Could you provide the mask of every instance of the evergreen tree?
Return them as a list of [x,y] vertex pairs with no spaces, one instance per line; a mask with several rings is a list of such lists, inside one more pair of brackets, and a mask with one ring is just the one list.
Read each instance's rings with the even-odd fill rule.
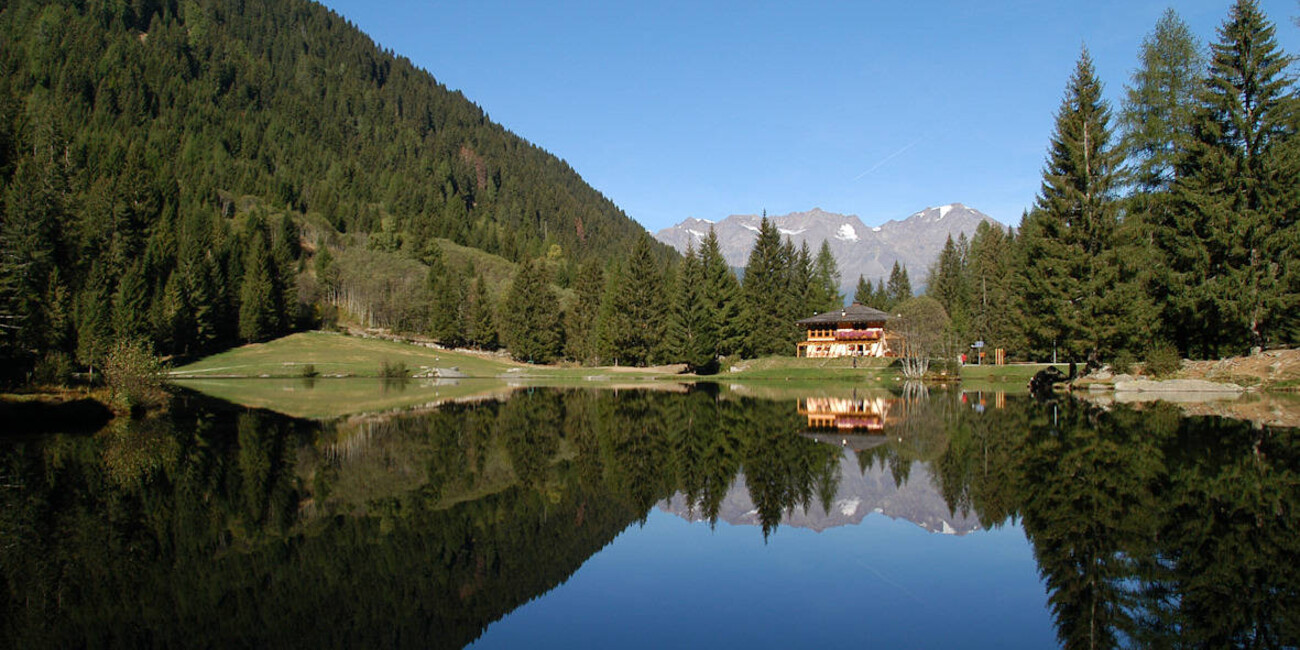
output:
[[1115,193],[1118,158],[1110,144],[1109,109],[1101,97],[1101,86],[1096,77],[1087,50],[1081,54],[1057,115],[1040,194],[1022,227],[1021,245],[1023,249],[1020,289],[1030,347],[1041,357],[1058,348],[1069,358],[1087,357],[1091,361],[1129,343],[1117,339],[1119,315],[1109,295],[1119,283],[1131,280],[1117,275],[1113,235],[1119,222]]
[[58,263],[57,248],[58,238],[57,225],[63,222],[64,182],[62,170],[49,152],[42,152],[38,142],[38,155],[25,158],[20,161],[4,196],[3,219],[0,223],[0,337],[0,342],[15,351],[34,356],[46,347],[49,331],[42,303],[51,271]]
[[841,275],[836,261],[827,242],[823,241],[815,262],[814,279],[815,280],[809,307],[814,313],[819,313],[842,307],[843,301],[840,292]]
[[1179,165],[1180,178],[1175,190],[1179,211],[1161,230],[1173,240],[1161,242],[1180,281],[1194,289],[1177,315],[1184,325],[1180,329],[1200,332],[1202,353],[1215,355],[1222,344],[1238,347],[1266,345],[1284,331],[1297,306],[1295,278],[1277,262],[1296,252],[1295,179],[1300,172],[1287,144],[1296,133],[1295,85],[1287,70],[1293,59],[1277,48],[1273,28],[1252,0],[1240,0],[1234,5],[1212,48],[1209,70],[1193,119],[1193,138]]
[[887,306],[881,309],[891,310],[907,300],[913,297],[913,291],[906,267],[901,266],[896,260],[890,273],[885,290]]
[[999,226],[983,222],[977,228],[971,242],[967,273],[969,288],[970,334],[976,340],[984,340],[989,348],[1018,349],[1020,345],[1018,321],[1015,317],[1012,282],[1014,246],[1011,236]]
[[430,268],[428,282],[431,296],[429,322],[429,334],[444,345],[453,347],[461,344],[465,338],[465,323],[462,309],[465,299],[465,289],[463,280],[460,274],[439,261],[438,266]]
[[259,342],[274,335],[277,320],[274,301],[274,287],[271,276],[271,265],[264,238],[256,234],[251,238],[245,261],[244,270],[239,296],[238,334],[241,339],[248,342]]
[[602,311],[600,336],[604,350],[602,356],[608,359],[615,359],[622,365],[645,365],[653,360],[653,354],[662,343],[668,310],[664,293],[663,274],[653,256],[648,235],[639,239],[628,258],[609,284]]
[[1191,134],[1192,115],[1203,62],[1199,45],[1188,27],[1173,9],[1169,7],[1157,23],[1153,32],[1143,40],[1139,66],[1126,90],[1118,121],[1123,133],[1119,146],[1132,167],[1131,182],[1137,191],[1145,193],[1167,190],[1174,182],[1176,162],[1188,145]]
[[466,319],[467,338],[470,345],[483,350],[494,350],[498,344],[498,339],[496,323],[494,316],[495,308],[487,291],[485,279],[480,274],[475,277],[467,305]]
[[584,364],[598,364],[600,348],[597,330],[606,281],[603,266],[596,260],[588,260],[579,267],[574,285],[574,300],[566,316],[566,354],[574,360]]
[[713,320],[717,344],[715,352],[717,356],[730,356],[739,352],[748,332],[741,318],[742,304],[740,283],[723,258],[716,234],[712,227],[698,252],[701,268],[701,282],[704,288],[703,297]]
[[761,222],[758,236],[749,256],[742,287],[744,319],[750,328],[745,341],[745,354],[752,357],[789,353],[794,335],[794,327],[790,305],[790,265],[789,251],[785,250],[776,226],[765,218]]
[[688,368],[697,373],[707,374],[716,370],[717,339],[715,322],[705,292],[702,263],[691,246],[688,250],[680,267],[672,313],[667,333],[672,359],[687,364]]
[[791,261],[789,281],[790,293],[790,302],[787,312],[793,320],[809,317],[819,312],[820,304],[825,300],[818,285],[813,259],[806,241],[802,243],[797,252],[794,251],[791,240],[786,239]]
[[502,309],[500,320],[504,341],[514,359],[534,363],[549,363],[561,352],[561,334],[558,298],[548,282],[548,275],[544,265],[525,258],[521,263],[512,282]]
[[89,368],[93,374],[96,367],[101,366],[112,342],[113,328],[111,311],[112,297],[109,279],[105,271],[106,262],[97,260],[92,263],[87,279],[87,286],[79,296],[77,308],[77,350],[76,357],[78,362]]
[[122,277],[114,294],[112,303],[113,315],[113,328],[116,340],[123,341],[143,339],[150,333],[147,288],[140,262],[130,266]]
[[860,273],[853,298],[853,302],[867,306],[879,308],[875,303],[877,302],[876,294],[871,283],[865,279]]

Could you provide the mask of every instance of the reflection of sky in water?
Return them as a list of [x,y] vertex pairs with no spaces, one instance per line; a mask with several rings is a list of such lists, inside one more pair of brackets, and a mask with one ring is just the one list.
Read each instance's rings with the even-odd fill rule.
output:
[[961,647],[1040,648],[1058,645],[1031,548],[1018,524],[958,537],[929,533],[911,523],[872,515],[856,526],[837,527],[820,533],[782,526],[765,542],[757,527],[693,523],[655,509],[644,526],[633,525],[553,592],[516,610],[492,626],[473,647],[854,647]]

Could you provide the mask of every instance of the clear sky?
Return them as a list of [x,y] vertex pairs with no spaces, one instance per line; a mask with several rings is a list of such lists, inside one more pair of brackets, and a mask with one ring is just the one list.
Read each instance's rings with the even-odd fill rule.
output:
[[[491,119],[567,161],[582,177],[652,232],[690,217],[717,220],[736,213],[782,214],[814,208],[860,216],[869,226],[928,207],[960,201],[1006,223],[1017,223],[1037,193],[1054,115],[1082,46],[1089,48],[1114,109],[1136,65],[1140,45],[1170,2],[1133,0],[971,2],[918,0],[841,2],[573,1],[550,2],[374,0],[324,0],[384,47],[408,58],[485,109]],[[1206,46],[1228,14],[1230,0],[1184,0],[1172,4]],[[1286,53],[1300,55],[1297,0],[1265,0],[1259,3],[1277,28],[1277,38]]]

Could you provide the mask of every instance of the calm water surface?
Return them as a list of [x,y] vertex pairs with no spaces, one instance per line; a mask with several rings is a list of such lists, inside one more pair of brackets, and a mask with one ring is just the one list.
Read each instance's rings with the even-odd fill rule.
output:
[[479,402],[318,422],[247,409],[184,391],[168,415],[140,421],[116,421],[100,433],[0,438],[0,554],[2,637],[8,647],[718,647],[1293,647],[1300,643],[1300,578],[1296,507],[1300,500],[1300,442],[1294,432],[1217,419],[1181,417],[1172,407],[1103,410],[1080,404],[941,390],[924,395],[833,391],[792,399],[758,398],[736,390],[703,386],[686,392],[534,389]]

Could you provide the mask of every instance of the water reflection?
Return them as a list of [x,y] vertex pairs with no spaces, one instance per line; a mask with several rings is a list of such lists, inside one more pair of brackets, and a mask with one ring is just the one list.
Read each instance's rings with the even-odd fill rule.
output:
[[[926,397],[877,393],[760,400],[707,386],[681,394],[644,391],[525,390],[505,399],[318,424],[187,396],[160,419],[115,422],[95,435],[58,435],[0,443],[0,566],[4,638],[17,647],[108,645],[217,645],[462,647],[493,621],[562,583],[595,553],[658,506],[693,520],[753,524],[767,537],[782,525],[818,529],[860,521],[874,513],[910,520],[932,531],[963,533],[1020,522],[1029,538],[1062,643],[1094,647],[1187,645],[1280,647],[1300,643],[1300,606],[1295,504],[1300,503],[1300,460],[1295,432],[1205,418],[1183,418],[1168,408],[1115,409],[935,390]],[[845,435],[871,437],[872,444],[844,444]],[[816,437],[831,426],[837,440]]]

